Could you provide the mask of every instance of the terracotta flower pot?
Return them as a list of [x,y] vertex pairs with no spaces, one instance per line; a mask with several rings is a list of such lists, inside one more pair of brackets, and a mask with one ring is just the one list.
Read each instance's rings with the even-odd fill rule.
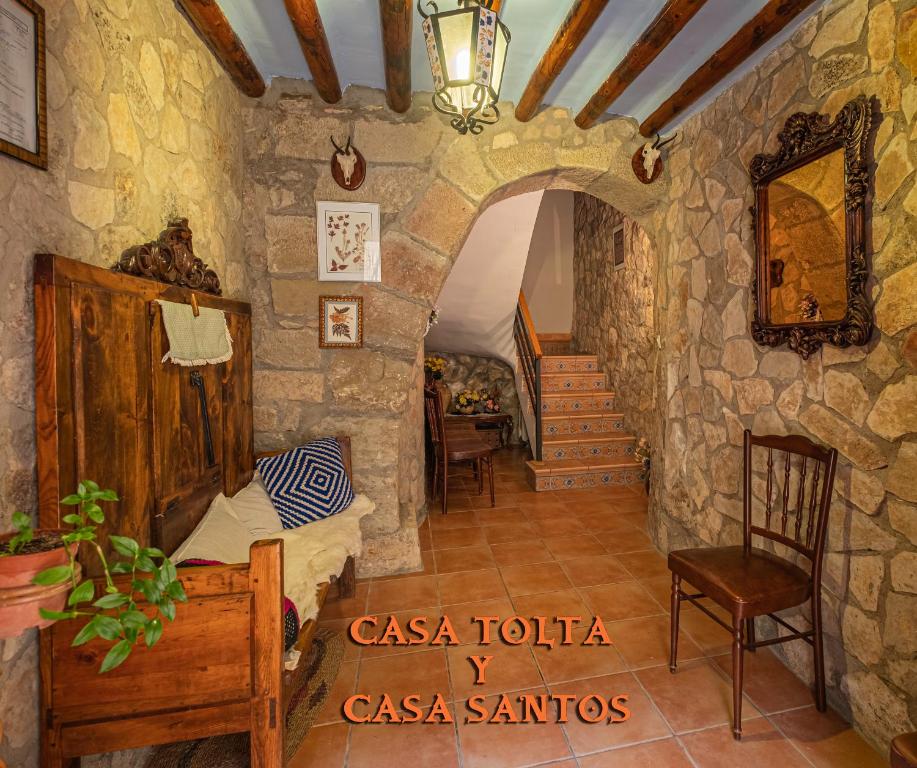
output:
[[[49,568],[68,564],[69,560],[66,548],[60,546],[55,549],[27,554],[0,557],[0,638],[16,637],[31,627],[43,628],[51,625],[54,621],[42,619],[39,613],[40,608],[55,611],[64,609],[71,584],[69,580],[63,584],[48,586],[33,585],[32,581],[37,574]],[[80,567],[77,563],[76,577],[80,577]],[[2,536],[0,542],[11,537]]]

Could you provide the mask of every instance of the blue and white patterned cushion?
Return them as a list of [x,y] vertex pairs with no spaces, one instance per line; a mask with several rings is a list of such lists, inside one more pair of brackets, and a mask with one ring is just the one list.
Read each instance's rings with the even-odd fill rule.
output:
[[338,443],[334,438],[322,438],[282,454],[257,460],[257,467],[265,487],[285,529],[294,528],[329,517],[347,508],[354,501],[354,491],[345,470],[342,452]]

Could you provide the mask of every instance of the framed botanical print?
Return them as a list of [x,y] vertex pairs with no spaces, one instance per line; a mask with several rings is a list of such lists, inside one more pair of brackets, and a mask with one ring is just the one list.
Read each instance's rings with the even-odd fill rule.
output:
[[43,169],[48,166],[45,36],[45,11],[33,0],[0,0],[0,152]]
[[359,348],[363,346],[363,298],[359,296],[319,296],[319,344],[320,348]]
[[614,271],[624,268],[625,264],[625,234],[623,224],[614,228],[612,235],[612,246]]
[[319,272],[319,280],[331,281],[381,282],[380,211],[379,205],[373,203],[317,202],[317,225]]

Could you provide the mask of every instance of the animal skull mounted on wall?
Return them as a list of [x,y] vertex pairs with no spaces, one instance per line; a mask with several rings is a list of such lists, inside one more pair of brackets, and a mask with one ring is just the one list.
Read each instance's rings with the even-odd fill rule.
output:
[[352,136],[347,139],[346,145],[343,149],[331,136],[331,142],[335,149],[331,162],[332,175],[337,184],[345,190],[354,191],[360,187],[365,180],[366,172],[366,164],[365,159],[359,151],[352,145]]
[[656,180],[663,171],[662,149],[668,144],[675,140],[675,136],[663,142],[658,133],[656,139],[653,143],[648,142],[636,151],[632,159],[632,166],[635,174],[642,183],[649,184]]

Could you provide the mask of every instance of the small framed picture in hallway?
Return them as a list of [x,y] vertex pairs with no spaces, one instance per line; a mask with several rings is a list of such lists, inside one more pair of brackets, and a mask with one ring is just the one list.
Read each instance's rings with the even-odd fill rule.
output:
[[319,348],[361,348],[363,344],[363,298],[359,296],[319,296],[320,314],[319,337]]
[[614,269],[616,271],[624,268],[625,264],[625,237],[624,224],[618,226],[613,230],[612,237],[612,250]]
[[319,270],[319,281],[381,282],[380,206],[374,203],[321,202],[317,204],[317,227]]

